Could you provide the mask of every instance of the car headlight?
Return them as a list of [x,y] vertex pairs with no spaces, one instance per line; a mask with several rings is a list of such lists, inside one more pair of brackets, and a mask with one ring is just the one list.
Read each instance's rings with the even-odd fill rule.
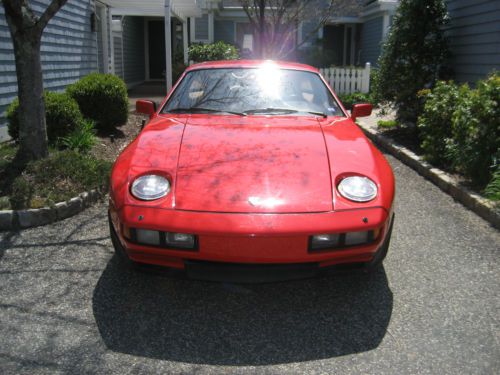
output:
[[144,200],[155,200],[165,196],[169,193],[170,189],[170,182],[164,177],[157,175],[145,175],[136,179],[133,183],[131,188],[131,192],[133,196],[139,199]]
[[366,202],[374,199],[377,195],[378,190],[376,184],[370,179],[366,177],[358,176],[351,176],[345,178],[340,182],[338,186],[338,190],[342,196],[352,201],[359,202]]

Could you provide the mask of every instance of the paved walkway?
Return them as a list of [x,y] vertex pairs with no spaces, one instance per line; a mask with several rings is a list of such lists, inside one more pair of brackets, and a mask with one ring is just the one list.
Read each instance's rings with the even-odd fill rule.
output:
[[141,99],[146,99],[156,101],[157,105],[161,103],[166,96],[165,87],[165,83],[158,81],[154,81],[150,82],[146,82],[134,87],[128,91],[129,103],[129,110],[133,111],[135,108],[136,100]]
[[393,111],[389,111],[387,114],[381,115],[381,110],[377,108],[375,108],[370,116],[366,117],[360,118],[356,121],[363,127],[366,127],[376,129],[378,128],[377,124],[379,120],[394,120],[395,116],[395,114]]

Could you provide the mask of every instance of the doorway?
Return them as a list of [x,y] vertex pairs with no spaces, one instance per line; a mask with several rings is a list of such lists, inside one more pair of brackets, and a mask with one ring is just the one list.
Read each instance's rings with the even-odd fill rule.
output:
[[148,41],[149,79],[154,80],[161,80],[165,78],[166,63],[165,48],[165,24],[163,20],[148,20]]

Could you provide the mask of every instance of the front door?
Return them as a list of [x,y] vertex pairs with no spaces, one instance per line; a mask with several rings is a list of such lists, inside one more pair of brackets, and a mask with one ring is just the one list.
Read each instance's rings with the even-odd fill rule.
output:
[[148,21],[148,37],[149,59],[149,79],[164,79],[165,77],[166,62],[165,51],[165,23],[161,20]]

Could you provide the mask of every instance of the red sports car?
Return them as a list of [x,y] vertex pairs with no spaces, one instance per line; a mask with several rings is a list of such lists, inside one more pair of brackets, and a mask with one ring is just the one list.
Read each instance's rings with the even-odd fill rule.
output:
[[109,211],[111,237],[117,253],[134,263],[160,265],[184,271],[187,277],[212,280],[261,281],[307,277],[347,264],[372,268],[380,264],[387,252],[393,223],[394,178],[391,168],[383,156],[364,135],[354,122],[355,118],[371,114],[370,104],[355,105],[349,115],[316,68],[307,65],[267,61],[242,60],[201,63],[188,68],[159,108],[152,101],[137,101],[137,112],[150,115],[150,120],[138,137],[119,156],[112,171]]

